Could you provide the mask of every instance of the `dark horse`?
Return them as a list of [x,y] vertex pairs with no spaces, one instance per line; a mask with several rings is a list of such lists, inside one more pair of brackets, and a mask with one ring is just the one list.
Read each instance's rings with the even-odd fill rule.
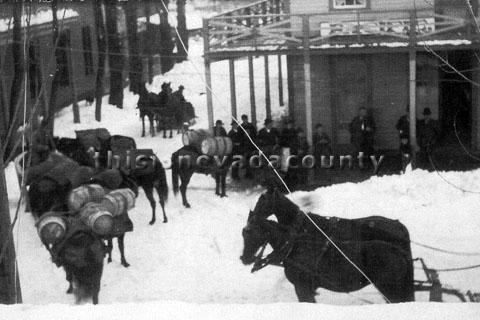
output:
[[[213,156],[207,161],[201,164],[197,163],[198,158],[202,155],[195,147],[189,146],[185,146],[172,154],[171,160],[172,176],[172,182],[174,194],[178,194],[179,188],[182,196],[182,202],[185,207],[190,208],[186,195],[187,188],[191,178],[194,173],[200,173],[214,176],[216,183],[216,189],[215,194],[221,197],[226,197],[226,176],[228,172],[228,168],[231,161],[230,157],[223,159],[219,159],[219,164]],[[180,176],[181,183],[180,188],[178,180]],[[221,160],[225,160],[223,164]]]
[[[112,169],[94,173],[89,167],[79,166],[75,163],[68,162],[68,165],[60,164],[31,183],[28,192],[32,214],[37,218],[48,212],[69,212],[68,203],[68,196],[71,191],[81,185],[90,183],[99,184],[108,190],[127,188],[131,189],[138,197],[138,188],[134,180],[120,170]],[[106,238],[108,241],[109,262],[111,262],[112,238],[117,238],[119,248],[121,256],[121,264],[127,268],[129,265],[125,258],[124,247],[124,242],[125,232],[118,232]],[[120,227],[127,223],[128,218],[124,219],[119,217],[115,222]],[[120,228],[120,231],[126,229]]]
[[344,241],[360,241],[379,240],[388,242],[399,246],[409,253],[411,253],[409,232],[405,226],[397,220],[394,220],[379,216],[371,216],[363,218],[353,219],[346,219],[335,217],[325,217],[315,214],[302,212],[298,206],[290,200],[276,188],[270,188],[267,192],[263,193],[259,198],[253,212],[257,217],[266,219],[272,215],[276,217],[278,222],[282,225],[292,227],[299,229],[305,229],[309,232],[319,232],[313,223],[309,219],[313,220],[329,237]]
[[[370,284],[369,280],[364,276],[320,233],[312,233],[305,230],[299,232],[276,222],[260,218],[250,212],[247,224],[242,233],[244,240],[244,248],[241,259],[244,264],[250,264],[256,261],[255,253],[266,243],[272,246],[273,252],[269,257],[269,263],[283,266],[287,278],[294,286],[299,302],[315,302],[316,289],[320,287],[337,292],[348,292],[360,290]],[[413,263],[409,254],[400,247],[385,241],[377,240],[368,241],[336,241],[336,243],[355,265],[359,267],[388,301],[394,303],[414,301],[413,280]],[[252,272],[259,268],[256,264]]]
[[69,228],[64,240],[59,243],[54,244],[49,250],[52,256],[53,261],[58,267],[63,266],[70,284],[67,293],[73,293],[76,299],[76,304],[88,299],[92,299],[93,304],[98,304],[99,300],[100,283],[103,271],[105,251],[105,246],[103,240],[97,235],[83,226],[74,223],[69,225]]
[[[152,210],[152,217],[149,223],[152,225],[156,222],[156,203],[153,194],[153,189],[157,190],[158,195],[163,214],[164,222],[168,221],[164,207],[168,199],[168,187],[165,170],[162,164],[152,151],[151,157],[142,157],[142,164],[146,167],[151,168],[151,170],[143,170],[136,167],[132,170],[121,171],[135,180],[136,184],[144,190],[146,196],[150,203]],[[79,163],[86,166],[95,166],[96,164],[91,155],[86,152],[84,146],[76,139],[64,138],[56,139],[60,142],[56,146],[58,151],[63,153]],[[123,140],[128,146],[129,150],[136,150],[136,144],[133,138],[118,135],[114,135],[104,142],[103,149],[100,153],[98,165],[102,168],[107,167],[107,152],[113,148],[118,141]]]
[[159,102],[158,95],[147,90],[145,84],[139,88],[139,99],[137,103],[137,107],[140,113],[140,117],[142,121],[142,137],[145,137],[145,117],[148,117],[149,122],[150,126],[150,133],[152,137],[155,135],[154,125],[155,115],[159,107]]

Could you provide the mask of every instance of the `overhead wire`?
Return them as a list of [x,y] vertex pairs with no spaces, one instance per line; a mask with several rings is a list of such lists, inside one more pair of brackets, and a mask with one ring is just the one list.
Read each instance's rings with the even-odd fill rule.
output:
[[[366,275],[364,271],[353,262],[341,249],[315,222],[309,215],[302,211],[301,211],[307,218],[322,234],[326,238],[328,242],[332,244],[335,248],[356,270],[375,288],[387,303],[390,303],[390,300],[382,293],[371,279]],[[252,144],[266,160],[269,166],[274,172],[285,188],[290,195],[292,192],[284,180],[280,175],[268,158],[261,150],[246,130],[242,127],[240,122],[233,116],[231,116],[232,120],[235,121],[244,132]],[[197,67],[192,63],[192,66],[197,70],[198,74],[202,80],[205,84],[207,89],[211,92],[212,96],[219,100],[218,98],[212,89],[206,82]],[[179,40],[184,50],[188,53],[186,46],[181,38],[177,28],[175,27],[176,32]],[[161,2],[166,11],[166,12],[170,12],[169,11],[163,0]],[[204,39],[204,41],[208,41],[208,39]],[[156,6],[157,11],[159,10]]]

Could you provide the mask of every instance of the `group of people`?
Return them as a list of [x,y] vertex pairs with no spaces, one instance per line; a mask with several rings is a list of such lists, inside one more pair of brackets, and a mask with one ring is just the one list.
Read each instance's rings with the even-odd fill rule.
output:
[[[235,121],[231,121],[231,128],[227,133],[221,120],[217,120],[213,129],[214,136],[227,136],[232,140],[233,146],[232,154],[237,155],[242,155],[246,160],[250,156],[259,152],[255,146],[259,147],[263,153],[268,157],[271,155],[280,155],[282,148],[289,148],[291,154],[302,156],[307,154],[310,150],[304,131],[300,128],[295,128],[293,120],[287,120],[284,129],[280,130],[274,127],[274,123],[272,119],[268,118],[264,120],[264,127],[257,132],[255,125],[250,122],[247,115],[242,115],[240,125]],[[245,178],[253,178],[252,168],[247,164]],[[232,169],[232,179],[239,179],[239,172],[237,167]]]
[[[354,118],[350,124],[349,129],[351,136],[351,142],[355,149],[355,153],[362,152],[367,156],[372,154],[374,150],[374,136],[376,128],[375,122],[372,116],[368,114],[366,108],[362,107],[359,110],[359,115]],[[432,113],[430,108],[426,107],[423,111],[423,119],[417,120],[416,127],[416,137],[419,150],[419,161],[424,162],[428,160],[428,157],[439,138],[439,129],[437,121],[432,118]],[[399,136],[399,150],[402,157],[402,165],[409,161],[412,151],[410,141],[410,130],[409,109],[407,105],[406,113],[398,119],[396,126]]]

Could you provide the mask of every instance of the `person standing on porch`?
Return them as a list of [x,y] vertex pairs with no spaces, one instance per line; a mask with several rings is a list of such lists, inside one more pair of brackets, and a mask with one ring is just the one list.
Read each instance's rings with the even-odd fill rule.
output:
[[[242,143],[241,147],[242,153],[245,159],[249,159],[256,149],[250,140],[251,138],[255,142],[257,134],[256,128],[253,124],[248,121],[248,117],[245,113],[241,117],[242,121],[241,128],[238,129],[242,135]],[[253,179],[253,172],[251,167],[247,164],[246,169],[245,178],[249,179]],[[248,137],[247,134],[245,134],[248,133]]]
[[[231,123],[232,129],[228,132],[228,136],[232,141],[233,146],[232,151],[232,155],[234,156],[238,155],[242,155],[242,143],[243,135],[240,131],[239,125],[236,121],[232,121]],[[239,178],[239,167],[237,166],[232,166],[232,171],[231,175],[233,180],[238,180]]]
[[400,117],[396,124],[396,128],[399,134],[399,140],[400,142],[399,147],[401,162],[402,171],[404,171],[406,166],[409,161],[411,156],[410,135],[409,107],[407,104],[406,112],[407,113]]
[[273,121],[268,117],[264,122],[265,127],[260,130],[258,134],[258,142],[259,146],[263,152],[268,158],[269,155],[273,155],[278,146],[278,138],[279,136],[276,128],[273,127]]
[[424,119],[419,120],[417,123],[417,135],[418,143],[420,150],[419,160],[424,163],[428,161],[428,158],[432,151],[434,146],[438,139],[439,131],[437,121],[431,117],[431,108],[426,107],[423,112]]
[[373,152],[374,136],[376,127],[375,122],[372,116],[367,114],[367,110],[364,106],[359,109],[359,115],[354,118],[350,124],[349,130],[351,135],[351,142],[355,148],[356,156],[362,151],[366,156],[370,156]]

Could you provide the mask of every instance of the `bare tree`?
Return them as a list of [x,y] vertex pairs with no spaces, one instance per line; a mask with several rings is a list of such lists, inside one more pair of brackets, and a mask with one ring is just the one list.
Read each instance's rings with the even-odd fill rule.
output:
[[119,35],[117,23],[118,23],[118,15],[116,3],[106,3],[106,24],[107,36],[108,56],[110,75],[110,91],[109,104],[115,105],[119,108],[123,108],[123,69],[124,65],[123,58],[121,51],[121,41]]
[[[22,301],[15,250],[12,232],[7,189],[6,184],[4,159],[7,159],[14,148],[9,132],[13,132],[18,125],[17,117],[18,107],[22,94],[24,74],[23,55],[21,42],[22,38],[21,22],[22,14],[22,4],[15,4],[13,8],[13,36],[12,51],[14,62],[14,79],[12,85],[9,105],[1,104],[2,108],[8,108],[8,112],[2,109],[2,114],[8,115],[9,120],[0,122],[0,158],[0,284],[0,304],[10,304],[19,303]],[[3,146],[11,146],[4,149]]]
[[130,90],[137,95],[142,84],[142,61],[140,56],[138,36],[137,29],[137,4],[131,1],[126,4],[126,11],[127,34],[128,38],[129,60],[129,70]]
[[97,121],[101,121],[101,112],[102,100],[104,93],[104,78],[105,72],[106,52],[107,48],[105,28],[105,21],[103,13],[103,0],[92,1],[94,7],[95,19],[95,27],[97,38],[98,57],[97,66],[96,80],[95,99],[95,118]]

